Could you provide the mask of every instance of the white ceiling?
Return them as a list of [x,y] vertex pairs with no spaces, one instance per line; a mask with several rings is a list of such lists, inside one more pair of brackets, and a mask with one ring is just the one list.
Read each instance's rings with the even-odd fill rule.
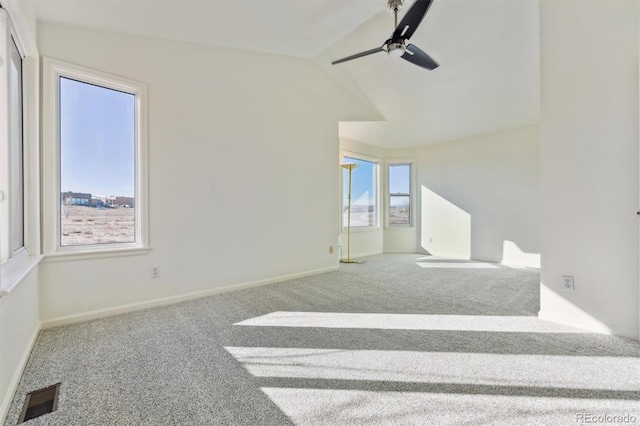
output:
[[386,121],[378,123],[341,123],[341,136],[385,147],[402,147],[446,141],[537,123],[539,118],[539,37],[537,0],[434,0],[433,4],[411,41],[439,62],[440,67],[430,72],[400,59],[390,59],[382,53],[330,67],[331,58],[337,58],[381,45],[389,34],[392,20],[388,13],[378,14],[315,58],[333,75],[380,112]]
[[[400,147],[439,142],[536,123],[539,118],[539,51],[538,0],[436,0],[411,40],[441,64],[435,71],[427,71],[401,59],[391,59],[382,53],[334,66],[330,65],[331,60],[380,46],[393,31],[393,17],[386,9],[386,0],[30,0],[39,20],[110,31],[302,57],[313,58],[332,75],[384,117],[385,122],[367,123],[340,123],[341,136],[385,147]],[[409,2],[400,14],[411,7]]]

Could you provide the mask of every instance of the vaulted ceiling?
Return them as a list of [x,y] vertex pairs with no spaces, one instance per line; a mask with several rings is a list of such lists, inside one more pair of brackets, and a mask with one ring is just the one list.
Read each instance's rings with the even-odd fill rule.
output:
[[[340,136],[384,147],[405,147],[446,141],[536,123],[539,119],[539,47],[538,0],[435,0],[424,20],[410,41],[441,63],[437,70],[427,71],[401,59],[392,59],[381,53],[334,66],[330,65],[331,60],[381,46],[393,30],[393,16],[387,11],[386,0],[30,0],[38,20],[96,29],[302,57],[311,58],[362,100],[380,113],[385,120],[380,122],[344,122],[340,124]],[[406,0],[401,16],[412,4],[413,0]]]

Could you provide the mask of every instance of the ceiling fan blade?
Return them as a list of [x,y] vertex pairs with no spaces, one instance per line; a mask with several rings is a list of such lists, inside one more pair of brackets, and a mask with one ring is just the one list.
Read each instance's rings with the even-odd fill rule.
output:
[[398,25],[393,34],[393,40],[400,38],[409,39],[418,27],[431,5],[433,0],[416,0],[412,7],[408,11]]
[[348,61],[355,59],[373,54],[384,51],[383,47],[379,47],[374,49],[373,49],[352,55],[332,62],[331,64],[333,65]]
[[402,58],[414,64],[427,69],[432,70],[438,67],[440,65],[426,53],[411,43],[406,49],[405,53],[403,54]]

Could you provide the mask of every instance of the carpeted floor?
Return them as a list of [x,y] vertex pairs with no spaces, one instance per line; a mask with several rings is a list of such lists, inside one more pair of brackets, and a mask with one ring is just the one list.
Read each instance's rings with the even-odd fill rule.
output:
[[61,381],[58,411],[27,422],[32,425],[440,425],[567,425],[593,423],[593,419],[613,420],[622,415],[640,425],[640,347],[637,342],[586,332],[538,320],[539,271],[483,263],[451,260],[414,255],[392,254],[370,257],[364,265],[342,265],[339,271],[44,331],[39,335],[5,424],[16,425],[26,393]]

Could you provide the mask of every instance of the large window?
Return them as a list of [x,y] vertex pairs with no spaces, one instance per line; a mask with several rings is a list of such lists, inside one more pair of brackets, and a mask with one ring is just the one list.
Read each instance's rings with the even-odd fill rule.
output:
[[[135,224],[135,94],[132,94],[60,76],[59,81],[60,113],[60,190],[61,194],[60,245],[65,246],[120,243],[136,243]],[[124,197],[130,198],[134,201],[126,205],[117,204],[114,200]]]
[[140,83],[44,58],[46,84],[44,97],[52,96],[45,118],[45,157],[58,159],[54,168],[50,168],[44,175],[52,177],[55,184],[48,187],[48,208],[53,211],[47,216],[48,234],[55,243],[48,241],[47,248],[51,251],[70,251],[146,247],[146,211],[145,170],[146,146],[144,130],[146,86]]
[[[351,227],[373,227],[377,226],[377,196],[378,164],[374,161],[370,161],[359,158],[344,156],[342,164],[355,164],[359,167],[353,169],[352,173],[351,192],[351,210],[350,215]],[[346,227],[349,219],[348,209],[349,203],[349,178],[347,169],[343,169],[343,226]]]
[[411,164],[390,164],[388,168],[389,202],[389,225],[409,225],[412,223],[411,210],[412,205],[411,196]]
[[[0,40],[0,58],[7,58],[7,67],[0,67],[3,81],[9,83],[0,90],[1,111],[5,111],[2,121],[9,120],[5,123],[0,123],[0,127],[5,129],[0,137],[0,203],[0,261],[5,261],[25,250],[25,234],[24,175],[23,96],[23,58],[10,25],[3,25]],[[0,16],[5,22],[9,22],[5,11],[0,9]]]

